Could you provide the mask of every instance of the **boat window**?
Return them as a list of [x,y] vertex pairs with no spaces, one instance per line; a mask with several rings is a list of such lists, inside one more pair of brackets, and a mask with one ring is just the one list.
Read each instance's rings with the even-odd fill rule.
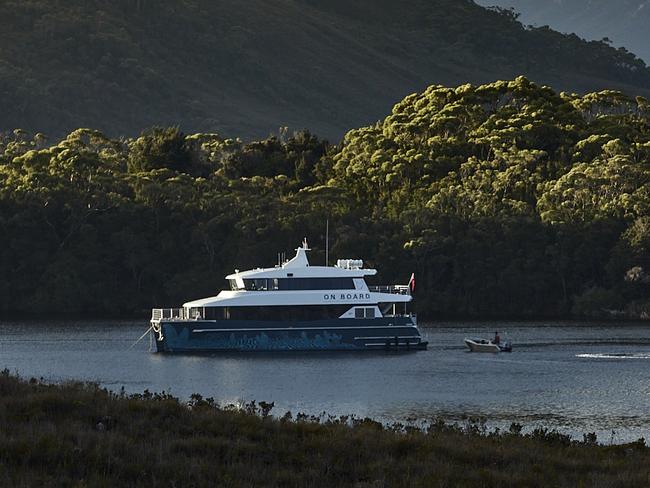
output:
[[351,278],[291,278],[287,279],[279,279],[279,290],[328,290],[351,289],[355,289],[353,279]]
[[268,288],[273,286],[273,280],[261,279],[249,279],[244,281],[244,285],[246,290],[253,291],[266,291],[273,288]]
[[256,291],[281,290],[330,290],[355,289],[353,278],[276,278],[272,279],[244,279],[245,290]]
[[238,288],[237,281],[234,279],[229,279],[230,289],[234,291],[239,289]]
[[365,308],[357,307],[359,308],[355,308],[355,318],[358,319],[369,318],[367,319],[375,318],[375,308],[373,307],[363,307]]
[[205,307],[205,315],[201,318],[212,320],[266,320],[282,322],[303,321],[330,319],[336,319],[349,310],[349,305],[344,305],[316,305],[294,306],[250,306],[228,307]]

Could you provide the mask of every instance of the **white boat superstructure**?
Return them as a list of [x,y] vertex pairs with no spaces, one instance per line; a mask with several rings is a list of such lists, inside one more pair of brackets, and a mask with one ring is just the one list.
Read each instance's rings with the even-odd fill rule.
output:
[[185,316],[194,317],[211,318],[210,309],[230,307],[283,306],[295,307],[343,305],[347,309],[337,316],[341,318],[356,316],[358,307],[368,308],[363,313],[380,317],[405,312],[405,305],[412,301],[409,285],[401,285],[378,287],[368,287],[364,277],[377,275],[376,269],[364,269],[362,260],[343,259],[338,260],[336,266],[310,266],[306,253],[310,250],[305,239],[292,259],[272,268],[261,268],[245,271],[238,271],[225,277],[230,282],[230,290],[221,291],[218,295],[184,303]]

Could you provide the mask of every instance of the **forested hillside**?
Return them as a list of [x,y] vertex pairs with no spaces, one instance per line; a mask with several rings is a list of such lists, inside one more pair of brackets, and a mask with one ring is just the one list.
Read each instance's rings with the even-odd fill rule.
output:
[[310,130],[335,141],[348,129],[376,121],[389,111],[394,101],[434,83],[452,85],[468,82],[480,83],[521,75],[571,93],[615,87],[627,93],[650,95],[650,70],[632,55],[609,47],[606,43],[584,41],[543,28],[526,30],[509,12],[490,11],[469,0],[358,0],[353,2],[338,0],[73,0],[0,0],[0,132],[18,127],[58,138],[78,127],[94,127],[112,137],[137,135],[144,126],[177,125],[187,132],[215,132],[232,137],[266,137],[282,126]]
[[311,240],[313,262],[324,262],[324,223],[330,219],[331,258],[358,258],[381,270],[377,282],[406,282],[412,270],[416,272],[418,309],[427,319],[456,316],[492,317],[589,316],[643,316],[650,308],[650,106],[644,97],[631,98],[611,90],[581,96],[559,93],[521,78],[484,85],[432,86],[399,102],[383,121],[348,132],[341,144],[333,147],[306,131],[246,143],[214,134],[185,134],[174,128],[149,130],[136,139],[112,139],[92,129],[78,129],[57,142],[18,130],[3,139],[0,150],[0,310],[5,314],[44,313],[104,315],[138,314],[151,307],[177,305],[186,300],[214,293],[224,285],[222,277],[234,269],[274,264],[278,251],[291,251],[305,235]]
[[608,37],[616,47],[625,47],[647,62],[650,62],[650,2],[646,0],[528,0],[477,0],[477,3],[486,6],[499,6],[503,8],[512,8],[521,15],[520,20],[525,24],[532,24],[538,26],[548,25],[553,29],[561,32],[574,33],[586,39],[599,40]]

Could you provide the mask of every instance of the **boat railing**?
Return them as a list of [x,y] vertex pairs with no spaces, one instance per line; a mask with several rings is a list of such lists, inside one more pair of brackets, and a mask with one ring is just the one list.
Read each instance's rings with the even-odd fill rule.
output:
[[417,325],[417,315],[416,313],[406,312],[398,312],[396,311],[395,313],[387,312],[383,314],[383,317],[388,318],[411,318],[413,322],[413,323]]
[[411,291],[409,285],[386,285],[382,286],[369,286],[369,291],[373,292],[406,295],[410,295]]
[[170,320],[185,320],[185,312],[183,308],[168,308],[166,309],[152,309],[152,316],[151,318],[152,322],[157,322],[163,319]]

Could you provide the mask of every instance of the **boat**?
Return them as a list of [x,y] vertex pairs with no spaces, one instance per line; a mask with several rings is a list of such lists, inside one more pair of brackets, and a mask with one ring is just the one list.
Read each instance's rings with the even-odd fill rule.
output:
[[401,351],[426,349],[428,343],[423,341],[417,325],[417,316],[408,309],[415,283],[413,274],[408,285],[367,286],[366,277],[375,275],[377,270],[363,268],[363,261],[355,259],[339,259],[335,266],[311,266],[306,253],[310,250],[305,239],[291,260],[282,260],[274,267],[235,272],[226,276],[231,288],[219,292],[216,296],[190,301],[175,309],[152,309],[151,328],[158,352],[172,353],[236,351],[365,351],[379,350]]
[[481,339],[472,339],[466,338],[464,342],[471,352],[484,352],[491,353],[508,352],[512,352],[512,346],[511,342],[507,341],[502,343],[496,343],[491,340]]

